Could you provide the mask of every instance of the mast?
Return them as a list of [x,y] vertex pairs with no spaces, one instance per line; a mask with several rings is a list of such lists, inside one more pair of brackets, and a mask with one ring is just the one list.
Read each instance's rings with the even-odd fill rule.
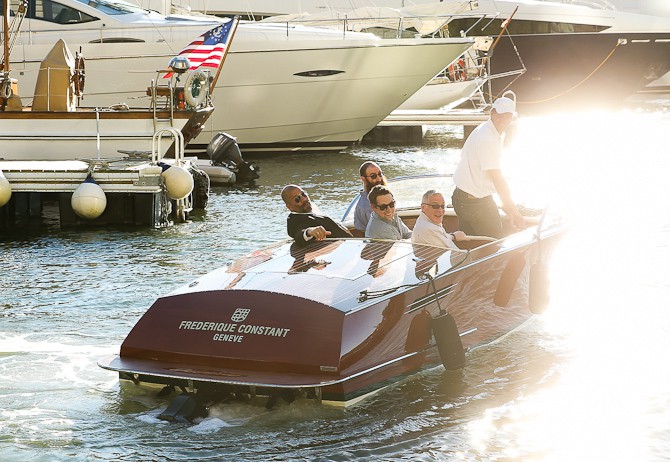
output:
[[8,73],[9,69],[9,15],[10,9],[9,4],[9,0],[4,0],[3,23],[3,60],[0,66],[0,70],[2,70],[4,74]]

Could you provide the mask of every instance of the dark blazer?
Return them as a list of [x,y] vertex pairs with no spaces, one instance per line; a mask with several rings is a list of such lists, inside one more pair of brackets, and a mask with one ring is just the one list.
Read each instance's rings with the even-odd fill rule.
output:
[[345,227],[326,216],[317,215],[312,213],[290,213],[287,219],[287,233],[293,238],[297,244],[302,245],[306,244],[303,234],[304,230],[309,227],[323,226],[326,230],[331,232],[330,238],[340,238],[353,237]]

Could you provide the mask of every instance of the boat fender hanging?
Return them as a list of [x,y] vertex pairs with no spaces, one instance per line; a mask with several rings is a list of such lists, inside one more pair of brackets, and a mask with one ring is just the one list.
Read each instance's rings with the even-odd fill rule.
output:
[[465,353],[455,320],[447,311],[436,317],[431,319],[431,326],[438,348],[440,358],[446,370],[456,370],[462,368],[465,364]]
[[539,314],[544,312],[549,304],[550,296],[549,297],[550,287],[550,283],[548,267],[543,262],[539,262],[532,265],[530,269],[529,282],[529,307],[531,312],[535,314]]
[[106,196],[103,190],[95,181],[90,174],[89,174],[84,182],[79,185],[74,192],[71,199],[71,206],[76,215],[84,219],[92,220],[97,218],[103,213],[106,208],[107,202]]
[[163,170],[162,174],[169,199],[180,200],[188,196],[194,190],[194,182],[193,177],[187,169],[183,167],[175,165],[170,165],[162,162],[158,164]]
[[8,180],[0,169],[0,207],[2,207],[8,203],[11,197],[12,193],[11,185]]
[[189,73],[184,84],[184,96],[187,104],[192,107],[197,107],[204,102],[207,95],[208,80],[207,76],[204,72],[196,70]]

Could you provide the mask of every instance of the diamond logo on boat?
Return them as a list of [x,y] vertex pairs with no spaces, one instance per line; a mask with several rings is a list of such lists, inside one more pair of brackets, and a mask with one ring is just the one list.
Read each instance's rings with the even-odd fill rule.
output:
[[245,320],[250,312],[250,309],[238,308],[237,308],[230,319],[235,322],[240,322]]

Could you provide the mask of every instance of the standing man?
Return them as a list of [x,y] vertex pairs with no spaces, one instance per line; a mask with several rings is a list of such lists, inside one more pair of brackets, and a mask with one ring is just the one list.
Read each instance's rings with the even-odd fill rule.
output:
[[511,220],[514,227],[520,228],[524,226],[524,220],[513,201],[508,184],[501,170],[501,159],[503,144],[503,135],[511,123],[515,114],[515,101],[506,97],[500,97],[493,104],[489,120],[480,125],[470,134],[463,147],[460,161],[454,173],[453,178],[456,188],[452,196],[452,202],[460,223],[460,227],[467,235],[482,235],[497,238],[505,237],[498,209],[492,195],[497,193],[502,203],[502,208]]
[[308,195],[297,185],[289,184],[283,188],[281,195],[284,202],[291,213],[289,215],[287,219],[287,232],[295,241],[299,245],[303,245],[314,239],[319,241],[328,237],[341,238],[352,237],[351,233],[343,226],[328,217],[314,212],[313,207]]
[[396,202],[390,190],[386,187],[382,185],[377,185],[370,190],[369,199],[373,212],[368,223],[365,234],[367,238],[396,240],[407,239],[411,237],[412,232],[397,215],[395,209]]
[[458,247],[453,241],[469,240],[469,237],[462,231],[456,231],[453,233],[448,233],[443,226],[443,217],[445,213],[446,204],[443,194],[435,190],[429,190],[422,196],[421,212],[413,228],[411,240],[413,244],[426,244],[430,245],[457,249]]
[[355,209],[354,216],[354,226],[360,236],[364,235],[372,210],[368,197],[369,193],[374,186],[387,184],[386,179],[380,167],[374,162],[370,161],[366,161],[359,168],[360,177],[363,184],[363,188],[360,192],[360,196]]

